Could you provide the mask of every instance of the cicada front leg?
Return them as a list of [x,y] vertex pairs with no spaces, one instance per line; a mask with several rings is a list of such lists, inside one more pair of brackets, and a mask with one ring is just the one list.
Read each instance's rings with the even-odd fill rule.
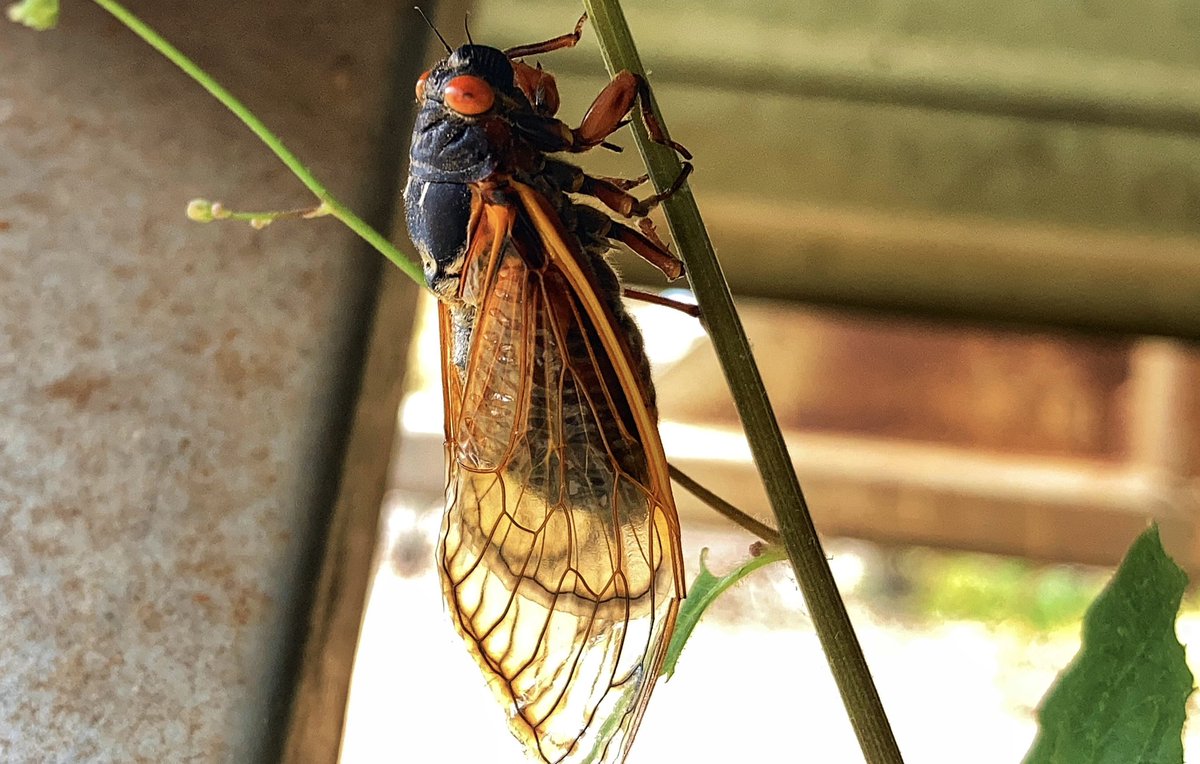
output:
[[539,42],[511,47],[504,50],[505,55],[511,60],[519,59],[530,56],[573,47],[578,43],[582,35],[582,29],[588,17],[586,11],[580,17],[572,32]]
[[[562,144],[554,150],[580,152],[602,145],[620,152],[621,148],[607,143],[606,138],[628,122],[627,117],[636,99],[641,101],[643,120],[652,140],[673,149],[687,161],[693,157],[686,148],[669,138],[653,110],[649,84],[643,77],[623,69],[598,95],[586,113],[578,128],[571,128],[564,123],[558,123],[560,135],[556,136]],[[518,86],[524,91],[537,111],[544,116],[554,116],[558,107],[558,96],[553,77],[538,67],[532,67],[519,60],[527,57],[574,47],[581,39],[583,27],[588,17],[585,11],[571,32],[539,42],[507,48],[504,53],[513,63]]]
[[539,63],[535,66],[531,66],[520,60],[525,57],[573,47],[577,44],[581,37],[584,24],[588,18],[585,12],[580,18],[572,32],[539,42],[513,47],[503,51],[513,65],[516,85],[523,91],[538,114],[552,118],[557,112],[560,101],[554,77],[543,69]]
[[686,160],[692,159],[692,155],[685,147],[669,138],[653,110],[649,84],[644,78],[627,70],[621,70],[598,95],[586,113],[578,128],[570,130],[572,144],[564,150],[575,152],[584,151],[604,143],[605,139],[626,123],[626,117],[637,100],[641,101],[643,121],[652,140],[675,151]]
[[[561,151],[579,153],[601,146],[617,151],[622,149],[607,142],[607,138],[628,122],[627,116],[636,101],[641,100],[643,121],[653,141],[666,146],[677,152],[683,159],[689,160],[693,157],[685,147],[669,138],[652,110],[649,86],[645,79],[624,69],[601,91],[587,111],[579,127],[573,128],[560,120],[551,118],[521,125],[523,129],[540,149],[548,153]],[[544,91],[548,86],[543,77],[530,67],[523,65],[517,72],[518,84],[532,100],[540,100],[539,115],[549,117],[548,108],[551,102],[557,108],[556,98],[550,99],[537,95],[539,87]]]

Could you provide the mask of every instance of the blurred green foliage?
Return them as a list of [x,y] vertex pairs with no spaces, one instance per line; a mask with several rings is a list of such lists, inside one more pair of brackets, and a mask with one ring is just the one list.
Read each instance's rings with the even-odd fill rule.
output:
[[1019,559],[974,553],[943,552],[929,549],[913,549],[895,553],[887,576],[894,578],[884,585],[897,595],[890,606],[906,616],[923,619],[966,620],[1023,626],[1036,631],[1076,628],[1087,607],[1101,589],[1112,571],[1106,569],[1063,565],[1043,565]]

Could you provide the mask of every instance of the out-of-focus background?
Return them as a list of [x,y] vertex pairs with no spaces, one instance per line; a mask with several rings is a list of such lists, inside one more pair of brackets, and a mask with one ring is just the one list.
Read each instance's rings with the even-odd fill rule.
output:
[[[957,1],[937,3],[629,3],[626,9],[672,132],[698,156],[693,185],[726,269],[831,560],[907,760],[915,762],[1017,762],[1033,740],[1037,702],[1077,648],[1079,618],[1138,529],[1152,516],[1167,524],[1169,544],[1194,569],[1200,357],[1183,342],[1142,336],[1152,321],[1175,321],[1170,273],[1185,269],[1181,295],[1190,310],[1200,306],[1200,195],[1200,152],[1167,112],[1200,106],[1200,89],[1186,84],[1200,59],[1184,55],[1182,7],[997,5]],[[449,637],[430,559],[442,507],[440,394],[435,325],[423,312],[405,403],[380,565],[367,611],[342,755],[347,762],[386,762],[396,754],[384,741],[400,718],[446,734],[403,739],[419,760],[437,758],[450,738],[461,761],[520,762],[491,699],[456,640]],[[772,761],[800,745],[812,761],[861,760],[789,569],[777,564],[737,589],[705,617],[675,677],[657,690],[631,761]],[[695,322],[665,308],[637,309],[655,369],[668,458],[759,517],[770,517],[712,348]],[[483,2],[470,17],[474,38],[504,47],[569,30],[572,13],[560,3]],[[679,490],[687,562],[694,573],[701,547],[725,570],[746,557],[749,537]],[[539,57],[559,78],[567,119],[578,118],[605,81],[592,35],[577,50]],[[597,153],[581,160],[600,174],[638,174],[636,160]],[[618,259],[629,277],[653,284],[653,273],[628,257]],[[414,664],[395,644],[417,638],[428,660]],[[1181,622],[1181,639],[1200,632],[1200,618],[1190,613]],[[394,687],[414,680],[423,691],[397,694]]]
[[[1131,540],[1153,518],[1181,566],[1199,571],[1200,352],[1200,12],[1186,2],[981,3],[974,0],[714,3],[628,1],[626,10],[671,132],[698,157],[692,183],[736,296],[816,520],[907,761],[1018,762],[1033,738],[1035,704],[1077,647],[1079,617]],[[163,60],[89,4],[78,4],[50,34],[0,24],[0,619],[12,625],[0,639],[0,756],[11,761],[521,761],[503,718],[451,630],[432,565],[443,483],[437,340],[431,302],[329,220],[264,229],[189,224],[181,209],[195,195],[253,208],[301,206],[310,198],[244,130]],[[391,3],[130,3],[254,107],[349,202],[385,228],[397,207],[416,75],[440,55],[416,14]],[[812,761],[861,760],[787,566],[773,565],[723,598],[700,625],[674,679],[657,688],[631,761],[776,759],[802,743]],[[712,350],[695,321],[660,307],[635,306],[655,369],[667,457],[723,496],[766,520],[771,518]],[[469,9],[473,39],[503,48],[568,32],[581,10],[571,2],[482,0],[425,6],[452,44]],[[744,560],[751,538],[678,491],[689,577],[705,547],[718,571]],[[606,79],[592,33],[575,49],[539,57],[559,79],[564,118],[575,124]],[[640,175],[631,139],[617,136],[630,151],[579,158],[599,175]],[[1189,597],[1178,629],[1185,646],[1200,634],[1200,604]],[[630,282],[661,287],[649,269],[620,252],[616,260]]]

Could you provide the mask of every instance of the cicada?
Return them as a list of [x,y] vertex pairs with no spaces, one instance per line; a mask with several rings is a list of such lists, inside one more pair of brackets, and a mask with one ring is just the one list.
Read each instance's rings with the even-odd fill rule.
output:
[[667,139],[648,107],[646,82],[623,71],[600,93],[577,129],[555,118],[559,100],[553,76],[522,59],[576,44],[584,18],[572,34],[506,50],[472,44],[459,46],[420,77],[416,89],[419,108],[412,140],[410,175],[405,191],[407,222],[429,286],[439,299],[447,478],[445,515],[436,558],[444,594],[455,625],[509,716],[511,729],[535,759],[543,762],[624,761],[660,670],[684,590],[678,519],[658,429],[655,395],[640,333],[622,303],[622,289],[606,255],[618,241],[676,278],[683,268],[646,225],[635,228],[580,200],[588,196],[625,218],[641,218],[662,195],[641,201],[628,191],[637,183],[595,177],[554,155],[604,147],[640,97],[652,136],[688,155]]

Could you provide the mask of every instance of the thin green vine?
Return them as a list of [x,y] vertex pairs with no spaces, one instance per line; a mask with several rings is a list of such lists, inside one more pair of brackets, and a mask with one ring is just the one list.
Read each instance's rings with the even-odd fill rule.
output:
[[[424,278],[420,267],[397,249],[384,237],[333,196],[306,166],[282,142],[265,124],[226,89],[181,52],[115,0],[92,0],[167,58],[210,93],[250,129],[320,201],[319,207],[345,224],[361,238],[386,257],[416,283],[423,286]],[[278,213],[248,213],[262,220]]]

